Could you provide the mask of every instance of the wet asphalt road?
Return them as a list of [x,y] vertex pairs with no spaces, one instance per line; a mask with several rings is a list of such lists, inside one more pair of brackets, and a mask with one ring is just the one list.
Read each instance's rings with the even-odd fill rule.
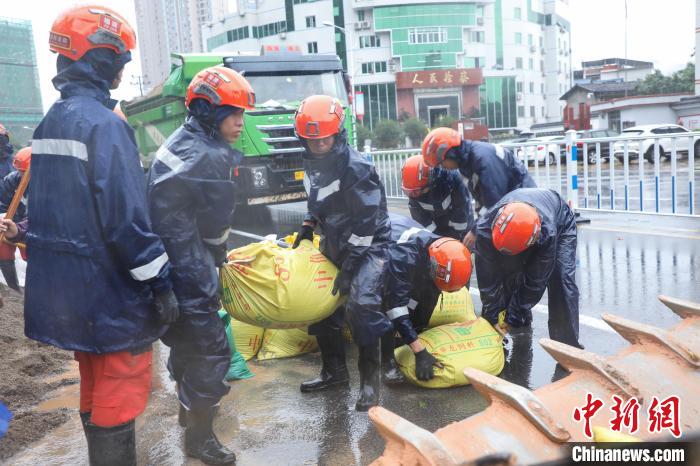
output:
[[[351,389],[315,394],[300,394],[298,383],[317,374],[320,363],[318,353],[291,359],[249,363],[255,378],[233,382],[230,394],[223,401],[215,426],[221,440],[238,454],[240,465],[366,465],[383,453],[384,444],[365,414],[354,411],[357,389],[356,350],[350,346]],[[613,354],[626,344],[599,319],[601,313],[608,312],[649,324],[668,327],[679,319],[656,300],[656,295],[665,294],[700,302],[700,218],[692,218],[596,213],[585,213],[592,222],[579,228],[577,280],[581,295],[581,342],[589,350],[602,354]],[[139,419],[138,438],[139,464],[167,465],[200,464],[185,458],[182,452],[182,430],[177,424],[177,402],[172,385],[163,369],[168,349],[161,346],[154,393],[146,414]],[[381,404],[416,424],[431,431],[454,421],[460,420],[484,408],[486,404],[471,386],[444,390],[427,390],[406,385],[395,388],[382,387]],[[545,299],[535,310],[533,328],[513,335],[507,347],[508,361],[501,377],[533,389],[549,383],[555,374],[555,362],[536,344],[539,339],[547,336]],[[83,437],[76,417],[31,448],[13,459],[9,464],[87,464]],[[291,204],[253,213],[239,212],[246,219],[234,228],[262,235],[273,233],[283,234],[295,231],[302,220],[304,204]],[[407,213],[404,201],[390,201],[392,211]],[[229,246],[234,247],[247,243],[250,239],[232,235]],[[481,305],[475,294],[475,306],[478,314]]]

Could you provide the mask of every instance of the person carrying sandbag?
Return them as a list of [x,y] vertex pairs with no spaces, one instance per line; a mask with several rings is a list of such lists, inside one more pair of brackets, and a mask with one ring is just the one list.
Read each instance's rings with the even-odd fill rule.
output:
[[193,79],[188,87],[185,104],[189,112],[184,124],[169,137],[157,152],[155,161],[148,174],[148,199],[154,229],[162,239],[173,266],[174,289],[181,312],[180,317],[161,339],[171,350],[167,367],[176,382],[181,407],[179,422],[185,426],[185,453],[208,464],[234,464],[237,457],[219,442],[211,429],[218,402],[231,390],[224,380],[229,368],[231,354],[224,325],[218,314],[220,307],[218,268],[226,261],[226,247],[235,200],[235,183],[232,178],[233,171],[242,158],[242,154],[230,146],[240,135],[243,129],[243,112],[254,108],[255,97],[252,87],[240,74],[221,65],[200,71]]
[[[386,314],[406,345],[410,347],[415,356],[415,368],[416,378],[420,380],[431,380],[434,375],[433,366],[437,363],[437,359],[429,353],[418,338],[418,332],[426,328],[442,291],[454,292],[464,288],[469,281],[472,267],[470,254],[467,248],[458,240],[446,237],[441,237],[425,229],[415,221],[396,214],[390,214],[392,229],[392,243],[389,250],[390,259],[386,275],[384,302]],[[382,339],[382,361],[383,375],[385,383],[397,383],[403,379],[394,357],[394,331],[389,331]]]
[[[320,251],[340,269],[333,285],[333,292],[348,296],[345,310],[354,340],[359,348],[360,393],[355,410],[365,411],[378,403],[380,372],[379,338],[392,328],[381,308],[383,278],[390,240],[390,228],[384,188],[372,164],[348,145],[344,121],[344,108],[338,99],[322,95],[307,97],[300,105],[295,116],[295,129],[297,136],[306,149],[304,156],[304,184],[308,197],[308,213],[295,241],[294,248],[304,239],[312,240],[314,228],[318,228],[322,236]],[[326,319],[309,327],[309,333],[317,336],[322,358],[322,370],[318,378],[301,384],[301,392],[311,392],[349,383],[341,330],[344,319],[342,308]]]

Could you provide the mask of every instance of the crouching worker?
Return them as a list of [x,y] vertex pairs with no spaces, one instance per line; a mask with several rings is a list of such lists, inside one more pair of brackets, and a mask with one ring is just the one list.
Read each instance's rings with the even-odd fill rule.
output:
[[428,230],[439,236],[447,236],[461,241],[467,232],[471,230],[475,222],[472,210],[471,197],[459,173],[455,170],[446,170],[439,167],[430,168],[425,164],[421,155],[416,155],[407,159],[402,168],[402,189],[409,199],[410,216]]
[[114,113],[110,90],[118,87],[124,67],[136,42],[135,32],[122,17],[110,9],[95,6],[73,7],[59,15],[52,25],[49,40],[50,49],[57,53],[57,74],[52,81],[61,96],[51,107],[33,134],[30,184],[28,188],[29,230],[26,234],[28,257],[25,300],[25,334],[30,338],[74,352],[80,371],[80,414],[87,440],[90,465],[136,465],[135,419],[145,408],[151,388],[151,346],[177,317],[178,312],[169,276],[170,264],[161,240],[152,232],[146,204],[145,181],[132,129]]
[[[29,168],[31,157],[31,147],[26,147],[19,150],[16,154],[12,163],[15,170],[4,177],[0,182],[0,214],[4,217],[13,199],[22,179]],[[20,288],[15,265],[15,253],[16,247],[5,243],[0,245],[0,269],[8,286],[16,291],[20,291]],[[27,200],[25,192],[17,207],[13,220],[19,222],[26,218],[27,214]]]
[[483,305],[482,316],[495,325],[499,325],[504,332],[511,327],[521,327],[532,324],[532,310],[548,289],[548,325],[550,338],[582,349],[579,340],[579,293],[575,280],[577,231],[574,213],[559,194],[549,189],[518,189],[508,194],[490,211],[477,221],[476,264],[477,280]]
[[[428,133],[422,144],[422,154],[427,165],[432,167],[439,166],[448,169],[458,169],[468,184],[469,189],[476,202],[476,210],[478,214],[482,215],[482,208],[489,209],[495,205],[505,194],[515,189],[529,187],[536,187],[534,180],[530,177],[524,164],[514,155],[512,151],[501,146],[485,142],[464,140],[458,132],[449,128],[437,128]],[[475,233],[473,229],[466,234],[463,243],[472,249],[475,239]]]
[[333,292],[348,296],[344,311],[340,310],[323,321],[309,327],[309,333],[317,336],[322,358],[321,374],[318,378],[301,384],[301,392],[310,392],[348,383],[344,346],[341,330],[345,313],[355,341],[359,348],[360,395],[356,405],[357,411],[365,411],[378,403],[380,372],[379,340],[391,327],[381,308],[384,269],[387,262],[391,231],[387,210],[384,188],[372,164],[348,145],[344,125],[344,110],[339,100],[328,96],[318,95],[309,97],[302,102],[295,116],[295,131],[306,150],[304,156],[305,186],[308,197],[308,213],[295,242],[294,247],[303,239],[312,239],[314,229],[318,228],[321,235],[321,252],[338,267],[339,272],[333,285]]
[[[399,215],[391,214],[392,234],[392,243],[389,252],[390,258],[385,280],[384,306],[388,317],[405,344],[409,345],[415,356],[416,362],[416,378],[420,380],[431,380],[434,376],[434,366],[437,362],[436,358],[430,354],[420,341],[417,334],[427,327],[442,291],[453,292],[460,290],[469,282],[472,268],[470,252],[459,240],[438,236],[422,228],[415,222]],[[394,334],[393,330],[382,337],[382,360],[384,383],[396,383],[402,380],[394,358]]]
[[224,447],[213,433],[212,424],[220,399],[228,393],[230,388],[224,380],[230,365],[230,351],[223,322],[216,313],[220,308],[218,269],[226,260],[226,244],[235,203],[235,185],[231,175],[243,156],[229,145],[236,141],[242,132],[244,109],[254,109],[254,93],[249,83],[238,73],[230,69],[217,66],[200,71],[193,79],[188,88],[185,102],[188,112],[185,123],[170,136],[157,152],[155,161],[148,174],[148,199],[154,230],[162,239],[173,266],[172,277],[181,315],[161,339],[171,350],[167,367],[176,382],[180,405],[180,422],[185,428],[185,451],[188,456],[199,459],[207,464],[235,464],[235,454]]

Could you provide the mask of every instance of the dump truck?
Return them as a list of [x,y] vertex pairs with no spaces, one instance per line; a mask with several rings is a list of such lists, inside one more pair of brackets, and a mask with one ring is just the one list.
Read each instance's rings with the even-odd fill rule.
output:
[[233,53],[213,54],[172,54],[172,70],[168,78],[145,96],[121,104],[129,123],[135,130],[137,143],[145,170],[149,167],[159,147],[183,122],[187,113],[184,103],[187,87],[193,77],[201,70],[211,66],[222,65],[242,73],[251,84],[256,94],[255,110],[245,112],[243,133],[233,146],[244,154],[243,160],[233,174],[238,184],[238,203],[250,206],[270,205],[306,199],[303,183],[302,153],[304,148],[295,136],[293,126],[294,111],[305,97],[316,94],[324,94],[336,97],[344,104],[346,117],[345,122],[350,144],[354,143],[354,117],[350,100],[350,82],[337,55],[306,55],[296,52],[267,53],[264,49],[260,54]]

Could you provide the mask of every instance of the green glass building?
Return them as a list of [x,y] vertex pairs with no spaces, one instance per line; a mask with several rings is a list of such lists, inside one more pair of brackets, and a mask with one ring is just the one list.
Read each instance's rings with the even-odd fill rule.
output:
[[20,145],[26,145],[32,136],[34,129],[42,119],[43,112],[31,21],[0,17],[0,84],[0,121],[10,132],[13,143]]

